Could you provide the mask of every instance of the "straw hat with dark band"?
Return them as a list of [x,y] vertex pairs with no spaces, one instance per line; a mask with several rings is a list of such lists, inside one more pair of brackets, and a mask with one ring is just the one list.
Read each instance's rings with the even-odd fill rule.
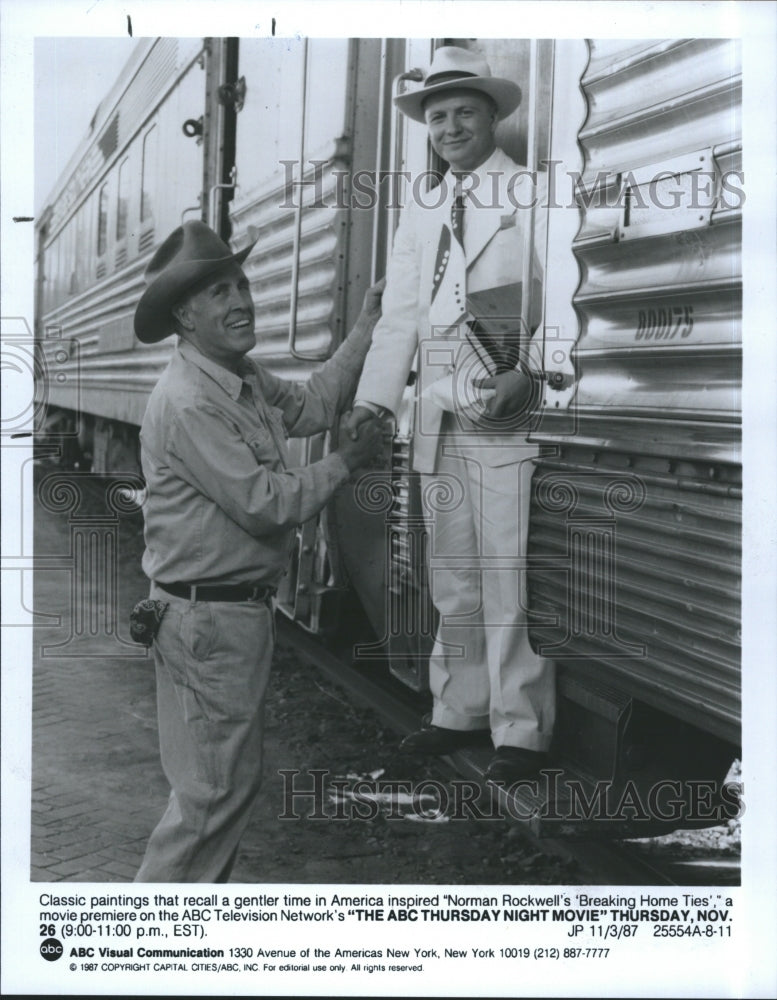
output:
[[431,66],[422,88],[397,96],[394,100],[395,105],[410,118],[421,123],[425,122],[423,104],[432,95],[449,90],[468,89],[484,93],[494,101],[499,119],[505,118],[517,108],[521,100],[521,88],[514,82],[506,78],[493,77],[488,63],[481,54],[455,46],[444,46],[435,51]]
[[252,250],[256,240],[237,253],[233,253],[225,242],[205,224],[199,221],[190,221],[177,228],[155,252],[145,271],[146,288],[137,306],[134,319],[135,334],[142,343],[156,343],[174,332],[171,310],[183,298],[185,294],[205,278],[230,263],[241,265]]

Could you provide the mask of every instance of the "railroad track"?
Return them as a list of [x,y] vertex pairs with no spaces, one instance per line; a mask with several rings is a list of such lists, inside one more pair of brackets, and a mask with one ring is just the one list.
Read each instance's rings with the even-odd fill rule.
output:
[[[539,852],[573,862],[581,883],[595,885],[697,886],[739,884],[739,859],[730,852],[723,856],[705,846],[704,831],[630,840],[537,836],[521,810],[507,808],[503,813],[519,828],[520,832]],[[328,648],[317,638],[279,615],[278,638],[280,643],[292,648],[331,681],[345,689],[356,704],[371,709],[400,736],[418,727],[421,699],[412,692],[399,689],[386,674],[374,669],[369,676],[356,670],[345,654]],[[505,791],[492,789],[483,777],[491,753],[486,749],[461,751],[439,759],[440,776],[465,778],[480,784],[484,795],[497,795],[505,805]]]

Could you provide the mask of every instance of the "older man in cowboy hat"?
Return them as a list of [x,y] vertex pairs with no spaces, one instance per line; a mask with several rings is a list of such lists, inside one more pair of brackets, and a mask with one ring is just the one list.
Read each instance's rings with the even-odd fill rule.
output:
[[380,287],[370,290],[354,329],[335,354],[304,386],[277,378],[245,355],[255,346],[253,300],[242,264],[254,244],[235,254],[211,229],[199,222],[188,222],[173,232],[153,256],[146,273],[148,285],[135,311],[135,332],[143,343],[154,343],[175,332],[180,339],[169,365],[151,395],[141,429],[142,463],[146,482],[144,570],[151,580],[151,598],[163,615],[154,642],[161,759],[172,790],[167,809],[151,837],[136,881],[226,882],[260,785],[264,702],[274,641],[272,595],[288,564],[296,525],[315,515],[358,467],[366,465],[381,446],[378,423],[366,423],[357,440],[349,439],[320,461],[303,468],[289,467],[286,435],[309,435],[329,427],[352,395],[379,311]]
[[[528,640],[525,577],[530,481],[535,448],[526,440],[540,383],[534,372],[530,336],[539,323],[536,288],[543,275],[531,237],[531,205],[542,199],[530,175],[495,145],[495,126],[520,104],[521,90],[512,80],[493,77],[485,58],[473,51],[451,46],[438,49],[422,88],[395,98],[397,107],[414,121],[425,124],[433,148],[450,166],[439,187],[406,208],[397,231],[379,320],[356,395],[350,426],[354,429],[371,414],[395,413],[415,357],[418,370],[414,436],[414,468],[419,471],[430,538],[430,582],[440,622],[430,662],[430,686],[434,697],[431,724],[405,739],[402,749],[418,753],[443,754],[492,739],[495,752],[486,776],[496,782],[512,782],[539,770],[546,758],[554,720],[555,694],[552,664],[535,653]],[[520,304],[527,278],[532,286],[532,309]]]

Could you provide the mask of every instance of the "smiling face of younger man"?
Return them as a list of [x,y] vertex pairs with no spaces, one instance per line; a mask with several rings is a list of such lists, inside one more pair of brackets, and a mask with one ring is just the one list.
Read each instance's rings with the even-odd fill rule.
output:
[[472,90],[461,89],[430,96],[424,103],[425,120],[433,148],[450,166],[453,171],[473,170],[487,160],[495,148],[494,132],[497,121],[495,106],[488,96]]

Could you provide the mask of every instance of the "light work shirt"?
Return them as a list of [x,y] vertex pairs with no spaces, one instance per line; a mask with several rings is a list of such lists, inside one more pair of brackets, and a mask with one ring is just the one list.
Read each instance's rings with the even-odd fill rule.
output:
[[146,548],[142,565],[147,577],[161,583],[277,584],[288,566],[295,526],[314,516],[351,475],[342,458],[336,452],[303,468],[288,468],[287,436],[307,436],[330,427],[353,393],[370,340],[371,328],[356,328],[331,359],[304,384],[280,379],[250,358],[244,358],[239,376],[212,362],[182,339],[151,395],[140,431],[142,468],[148,488],[144,507]]

